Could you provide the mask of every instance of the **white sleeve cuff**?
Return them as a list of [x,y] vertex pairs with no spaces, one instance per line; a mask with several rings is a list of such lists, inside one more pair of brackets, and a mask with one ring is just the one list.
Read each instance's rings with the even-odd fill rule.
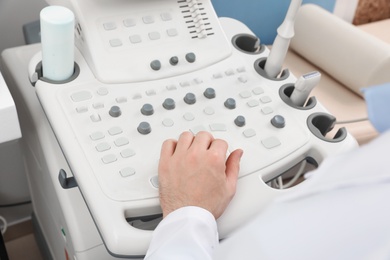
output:
[[151,243],[145,259],[151,260],[154,259],[183,259],[212,259],[212,255],[214,248],[218,245],[219,241],[216,221],[213,215],[208,211],[199,207],[188,206],[176,210],[163,219],[154,231]]

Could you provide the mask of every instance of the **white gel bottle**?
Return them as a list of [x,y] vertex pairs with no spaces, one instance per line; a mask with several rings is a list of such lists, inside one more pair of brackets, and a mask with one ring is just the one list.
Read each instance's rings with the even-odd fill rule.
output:
[[42,70],[44,78],[54,81],[63,81],[68,79],[74,74],[74,24],[75,19],[72,11],[62,6],[47,6],[40,13],[41,38],[42,48]]

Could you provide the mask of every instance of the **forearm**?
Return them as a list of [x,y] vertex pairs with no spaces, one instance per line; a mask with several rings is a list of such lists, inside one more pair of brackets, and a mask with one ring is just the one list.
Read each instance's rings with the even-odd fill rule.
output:
[[166,217],[163,220],[154,231],[152,240],[149,249],[145,258],[147,260],[179,259],[182,260],[190,259],[194,260],[199,259],[203,260],[212,259],[213,250],[218,244],[218,235],[216,221],[212,214],[204,209],[197,207],[183,207],[171,213]]

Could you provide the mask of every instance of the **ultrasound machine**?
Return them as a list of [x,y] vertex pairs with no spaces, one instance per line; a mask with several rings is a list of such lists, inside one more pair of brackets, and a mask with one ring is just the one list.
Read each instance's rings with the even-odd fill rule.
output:
[[227,236],[258,213],[271,200],[296,188],[278,189],[269,184],[304,161],[317,167],[327,156],[338,154],[357,147],[357,141],[343,128],[335,129],[335,119],[310,92],[320,79],[319,72],[309,72],[304,75],[292,75],[288,69],[282,67],[289,43],[294,34],[294,19],[302,0],[292,0],[284,22],[280,25],[271,52],[245,24],[230,18],[218,18],[210,0],[47,0],[50,6],[41,11],[42,43],[9,49],[3,53],[4,73],[20,111],[20,123],[23,134],[25,158],[34,212],[33,219],[48,259],[142,259],[148,248],[153,230],[161,219],[161,209],[159,204],[157,168],[162,141],[171,138],[177,139],[183,131],[207,131],[217,138],[227,140],[230,151],[240,148],[244,150],[236,195],[225,212],[217,222],[221,240]]

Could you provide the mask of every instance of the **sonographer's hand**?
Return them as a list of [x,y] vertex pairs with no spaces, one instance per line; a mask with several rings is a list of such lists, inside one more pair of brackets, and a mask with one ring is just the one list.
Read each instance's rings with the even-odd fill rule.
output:
[[243,152],[240,148],[230,154],[226,161],[226,156],[228,145],[225,141],[214,138],[209,132],[200,132],[195,136],[189,132],[183,132],[178,141],[174,140],[167,140],[163,143],[159,165],[159,179],[160,201],[164,218],[173,211],[182,207],[189,206],[197,206],[205,209],[212,213],[217,220],[220,217],[228,205],[235,194],[240,160]]

